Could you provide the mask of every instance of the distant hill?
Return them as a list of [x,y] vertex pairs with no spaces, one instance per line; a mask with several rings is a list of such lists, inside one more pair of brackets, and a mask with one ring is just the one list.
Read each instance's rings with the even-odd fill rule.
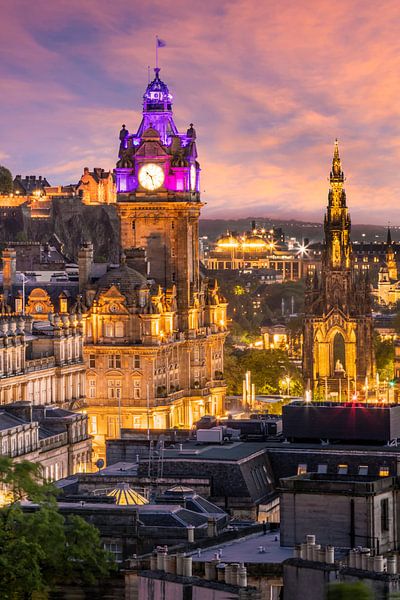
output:
[[[265,224],[265,228],[281,227],[287,237],[295,237],[300,240],[307,238],[312,242],[322,241],[323,237],[323,224],[314,222],[293,220],[284,220],[255,217],[249,217],[238,219],[200,219],[200,236],[208,236],[212,242],[220,235],[229,231],[242,232],[251,229],[251,222],[254,221],[259,225]],[[385,241],[387,233],[387,226],[375,225],[352,224],[352,230],[351,237],[353,241]],[[400,241],[400,226],[392,226],[391,229],[393,241]]]

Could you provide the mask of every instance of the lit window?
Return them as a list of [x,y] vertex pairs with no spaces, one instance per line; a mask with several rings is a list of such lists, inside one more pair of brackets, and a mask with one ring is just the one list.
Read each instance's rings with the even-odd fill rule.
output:
[[91,416],[90,417],[90,433],[93,434],[97,434],[97,416],[95,415]]
[[364,476],[368,475],[368,466],[364,465],[360,465],[358,470],[358,474],[362,476],[364,475]]
[[387,477],[390,475],[390,471],[389,467],[385,466],[381,466],[379,470],[379,476],[382,477]]
[[68,312],[67,305],[67,300],[62,298],[60,300],[60,311],[61,313],[65,313]]
[[115,355],[109,355],[108,360],[108,364],[109,368],[121,368],[121,355],[117,354]]
[[307,473],[307,464],[299,464],[297,470],[297,475],[302,475]]
[[327,464],[318,464],[317,471],[318,474],[326,474],[327,472]]
[[338,474],[341,475],[347,475],[348,473],[348,465],[346,464],[339,464],[338,469]]
[[113,337],[113,323],[109,322],[106,322],[104,326],[104,335],[107,337]]
[[117,322],[115,325],[115,337],[124,337],[124,326],[123,322]]

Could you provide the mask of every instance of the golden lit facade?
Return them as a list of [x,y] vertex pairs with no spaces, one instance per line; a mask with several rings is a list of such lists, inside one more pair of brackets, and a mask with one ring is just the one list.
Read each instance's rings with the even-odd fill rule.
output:
[[386,248],[386,260],[379,270],[377,286],[373,291],[374,295],[379,303],[385,306],[394,306],[400,299],[400,282],[398,278],[398,274],[396,258],[394,247],[392,242],[390,229],[388,229]]
[[[82,324],[74,317],[62,320],[56,315],[50,315],[49,322],[35,322],[28,316],[3,314],[0,323],[0,417],[7,422],[0,424],[0,453],[18,460],[29,460],[42,463],[46,479],[56,479],[91,469],[91,440],[88,435],[88,421],[85,415],[70,411],[82,408],[85,402],[85,367],[83,359],[83,341]],[[39,425],[45,427],[45,434],[39,435]]]
[[277,243],[260,234],[245,235],[241,236],[230,233],[219,238],[214,247],[203,261],[208,270],[233,270],[256,269],[271,269],[280,273],[283,280],[299,280],[307,269],[308,261],[307,256],[303,255],[297,250],[292,251],[280,249]]
[[94,168],[92,172],[86,166],[76,189],[76,194],[81,198],[83,203],[89,205],[108,204],[112,204],[116,202],[116,187],[114,177],[112,171],[106,171],[101,168]]
[[375,373],[370,285],[368,271],[357,274],[353,267],[350,237],[350,218],[346,204],[346,195],[343,187],[344,179],[337,142],[336,141],[330,178],[330,187],[327,211],[324,224],[325,240],[321,280],[316,273],[308,279],[306,294],[303,353],[303,374],[306,386],[314,390],[318,389],[323,394],[339,394],[341,399],[351,398],[355,392],[367,392],[369,385],[373,385]]
[[136,134],[130,135],[124,124],[120,132],[120,152],[115,172],[118,193],[117,208],[120,219],[122,256],[120,267],[111,270],[93,286],[82,286],[85,320],[85,349],[88,393],[87,408],[96,455],[104,456],[106,438],[118,437],[121,428],[188,428],[204,414],[219,415],[223,413],[226,388],[223,378],[223,351],[226,334],[226,302],[219,291],[217,283],[201,278],[199,264],[199,218],[201,207],[199,188],[200,167],[197,160],[196,133],[192,124],[186,133],[179,133],[172,118],[172,98],[157,69],[155,79],[150,83],[144,96],[143,119]]

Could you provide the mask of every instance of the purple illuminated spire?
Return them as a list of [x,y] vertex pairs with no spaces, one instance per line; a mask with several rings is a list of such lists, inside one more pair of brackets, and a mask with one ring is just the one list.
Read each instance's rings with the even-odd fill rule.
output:
[[143,118],[138,130],[134,138],[141,138],[145,130],[152,127],[158,131],[163,144],[169,146],[171,142],[171,136],[177,135],[178,131],[173,120],[172,111],[172,96],[169,91],[168,87],[159,77],[160,69],[155,67],[155,77],[147,86],[143,99]]

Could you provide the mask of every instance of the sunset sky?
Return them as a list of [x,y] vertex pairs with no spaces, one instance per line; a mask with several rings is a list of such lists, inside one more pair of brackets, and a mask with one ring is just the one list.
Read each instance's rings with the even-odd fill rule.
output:
[[147,83],[147,65],[154,66],[154,38],[157,33],[168,45],[160,50],[161,76],[174,96],[174,111],[177,127],[184,131],[190,121],[196,125],[202,177],[203,200],[207,202],[204,217],[266,216],[321,220],[327,199],[327,181],[335,136],[339,139],[349,207],[354,222],[400,224],[400,5],[399,0],[374,2],[366,0],[160,0],[68,0],[2,1],[0,30],[1,72],[0,117],[0,161],[15,173],[45,175],[52,184],[77,182],[85,166],[111,168],[115,166],[120,125],[125,122],[130,131],[136,130],[140,120],[142,96]]

